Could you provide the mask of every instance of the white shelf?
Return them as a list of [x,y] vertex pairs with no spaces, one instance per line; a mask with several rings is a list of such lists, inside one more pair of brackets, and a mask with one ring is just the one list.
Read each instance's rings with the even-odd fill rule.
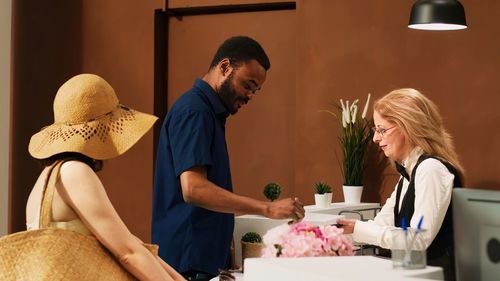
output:
[[[350,204],[342,202],[335,202],[337,203],[332,203],[327,207],[318,207],[314,205],[308,205],[304,207],[307,213],[318,213],[323,214],[338,215],[342,211],[349,211],[363,210],[359,212],[363,215],[363,219],[373,219],[375,215],[375,209],[380,207],[380,203],[366,203]],[[348,218],[360,219],[359,215],[351,213],[347,213],[344,215]],[[374,209],[372,210],[364,210],[365,209]]]

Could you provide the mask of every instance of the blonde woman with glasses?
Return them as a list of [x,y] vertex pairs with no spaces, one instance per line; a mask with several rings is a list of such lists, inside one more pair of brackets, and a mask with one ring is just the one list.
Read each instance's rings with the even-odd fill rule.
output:
[[374,103],[374,133],[373,140],[380,148],[393,164],[401,175],[399,182],[381,210],[373,220],[366,222],[348,219],[338,220],[343,226],[345,233],[352,233],[355,241],[379,246],[383,248],[391,249],[392,243],[392,237],[391,230],[408,226],[415,229],[419,228],[427,230],[422,232],[424,245],[427,250],[427,260],[429,265],[439,266],[443,267],[446,280],[454,280],[453,224],[452,219],[451,197],[453,188],[462,186],[464,171],[455,151],[452,138],[443,125],[442,119],[435,104],[416,89],[398,89],[391,92]]

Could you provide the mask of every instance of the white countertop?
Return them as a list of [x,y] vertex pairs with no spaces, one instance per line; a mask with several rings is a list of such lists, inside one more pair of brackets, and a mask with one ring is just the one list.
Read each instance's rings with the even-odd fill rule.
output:
[[[434,280],[443,280],[443,273],[441,268],[428,266],[423,269],[415,269],[411,270],[399,269],[392,269],[392,260],[370,256],[353,256],[351,257],[325,257],[303,258],[256,258],[246,259],[245,264],[245,274],[237,273],[234,274],[237,281],[264,281],[268,280],[279,281],[303,281],[307,280],[316,281],[375,281]],[[213,281],[219,280],[217,276]]]

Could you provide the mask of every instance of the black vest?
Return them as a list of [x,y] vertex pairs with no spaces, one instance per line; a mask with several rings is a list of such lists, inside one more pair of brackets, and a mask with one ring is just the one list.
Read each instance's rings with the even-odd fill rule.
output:
[[[446,267],[450,267],[451,273],[453,273],[454,263],[454,242],[453,231],[452,208],[452,203],[450,203],[443,222],[439,231],[431,244],[427,250],[427,256],[428,264],[444,267],[446,276]],[[448,163],[441,160],[433,156],[427,155],[421,155],[412,171],[407,191],[403,199],[400,210],[398,210],[404,178],[400,180],[397,188],[396,201],[394,211],[394,223],[396,227],[401,227],[401,221],[403,217],[409,223],[412,218],[414,212],[415,190],[415,176],[417,168],[425,159],[432,158],[436,159],[443,163],[451,173],[455,176],[453,186],[454,188],[461,187],[462,185],[460,177],[456,169]]]

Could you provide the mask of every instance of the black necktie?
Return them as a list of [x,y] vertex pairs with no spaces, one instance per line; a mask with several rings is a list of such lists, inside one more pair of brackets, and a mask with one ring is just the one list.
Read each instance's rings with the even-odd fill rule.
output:
[[395,164],[396,166],[397,171],[405,178],[409,181],[410,181],[410,178],[404,166],[396,162]]

